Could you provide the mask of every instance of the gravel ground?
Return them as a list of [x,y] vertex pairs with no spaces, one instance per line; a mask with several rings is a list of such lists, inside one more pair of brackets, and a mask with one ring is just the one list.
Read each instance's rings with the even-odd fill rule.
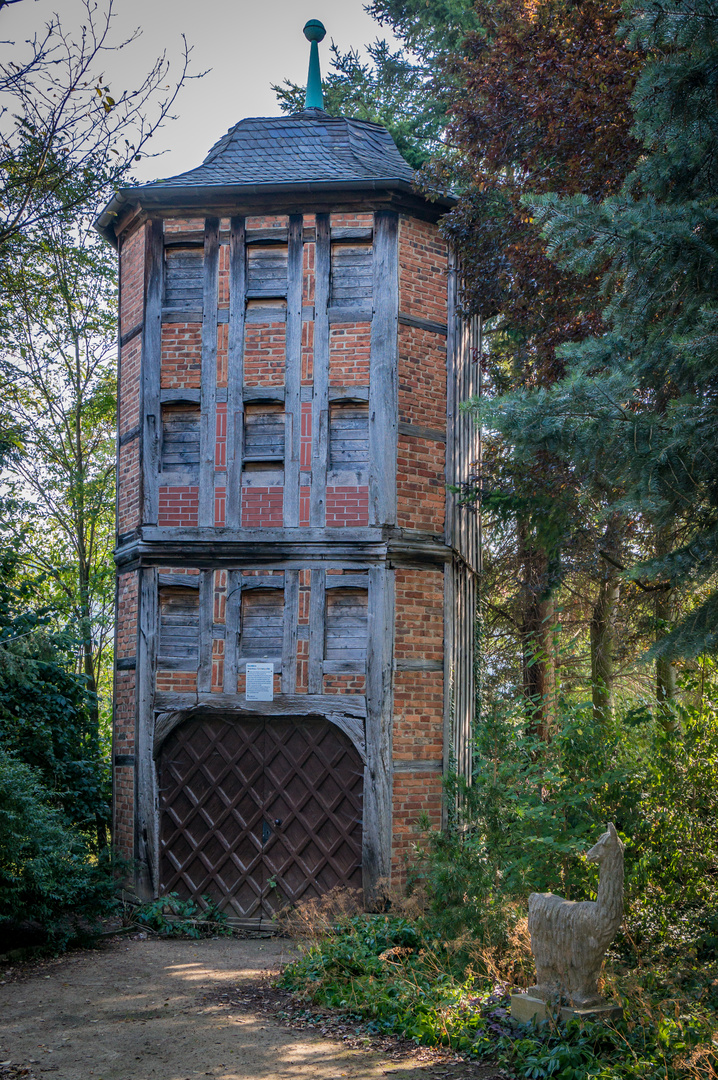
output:
[[281,939],[185,941],[115,939],[98,949],[72,953],[58,959],[0,968],[0,1079],[38,1080],[43,1076],[59,1080],[193,1080],[198,1077],[231,1080],[372,1080],[390,1075],[395,1080],[490,1080],[501,1075],[495,1068],[467,1063],[447,1052],[420,1048],[396,1039],[373,1037],[346,1018],[319,1011],[310,1014],[288,994],[272,987],[272,978],[293,953],[292,943]]

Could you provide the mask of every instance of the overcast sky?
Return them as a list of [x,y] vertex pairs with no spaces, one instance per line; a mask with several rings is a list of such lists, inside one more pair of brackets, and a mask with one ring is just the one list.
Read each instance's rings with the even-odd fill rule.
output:
[[[115,0],[115,33],[118,41],[140,26],[143,36],[122,54],[122,64],[105,72],[114,93],[139,82],[158,54],[166,50],[176,69],[179,65],[182,32],[193,47],[193,70],[213,69],[203,79],[189,82],[179,97],[175,110],[178,119],[169,123],[156,138],[155,150],[166,150],[162,157],[141,163],[136,171],[139,180],[172,175],[200,164],[212,144],[235,123],[245,116],[280,115],[271,85],[287,79],[305,84],[310,48],[301,31],[308,18],[319,18],[328,30],[320,49],[323,73],[328,65],[330,39],[342,49],[360,48],[377,37],[393,38],[363,11],[364,0],[156,0]],[[65,27],[73,30],[82,24],[82,0],[24,0],[0,10],[0,40],[15,42],[20,57],[22,42],[40,29],[53,12],[58,12]],[[100,7],[105,8],[106,0],[99,0]]]

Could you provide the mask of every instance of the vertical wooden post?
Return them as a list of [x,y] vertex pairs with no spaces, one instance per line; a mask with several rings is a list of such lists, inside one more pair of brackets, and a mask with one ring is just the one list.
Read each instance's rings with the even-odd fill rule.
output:
[[[230,255],[229,288],[230,299],[228,337],[227,422],[226,527],[237,530],[240,526],[241,500],[241,480],[243,457],[244,426],[243,391],[243,371],[246,295],[246,264],[245,219],[241,217],[232,217],[230,223]],[[225,659],[225,673],[228,664]]]
[[210,217],[205,223],[201,376],[200,451],[199,486],[199,527],[213,527],[215,522],[215,502],[214,487],[215,477],[217,324],[219,265],[219,218]]
[[316,214],[314,353],[313,365],[312,442],[312,462],[310,500],[310,522],[312,526],[324,527],[326,512],[326,484],[328,448],[329,335],[328,311],[331,263],[330,214]]
[[240,627],[242,574],[240,570],[229,570],[228,574],[226,607],[225,612],[225,651],[224,674],[224,694],[237,695],[238,661],[238,636]]
[[289,216],[288,245],[288,274],[285,385],[285,443],[284,466],[284,527],[299,527],[299,500],[301,413],[301,363],[302,307],[303,241],[303,217],[300,213]]
[[308,694],[321,694],[323,690],[323,671],[325,620],[325,590],[326,572],[322,569],[312,569],[311,574],[309,641],[308,680]]
[[157,524],[159,494],[158,489],[161,425],[160,384],[161,354],[161,322],[163,287],[164,243],[163,221],[154,219],[148,223],[145,233],[145,273],[144,319],[141,366],[141,443],[140,447],[142,506],[141,520],[143,524]]
[[212,662],[214,597],[214,571],[210,569],[204,569],[200,571],[199,590],[199,658],[197,680],[197,690],[198,694],[211,692]]
[[369,612],[366,701],[367,708],[366,731],[366,761],[364,791],[363,837],[363,883],[366,902],[371,904],[376,895],[377,880],[390,877],[391,868],[393,768],[393,672],[395,592],[394,570],[383,567],[369,569]]
[[283,694],[294,694],[296,690],[296,668],[298,633],[299,597],[299,570],[287,569],[285,573],[284,598],[284,631],[282,655],[282,672],[281,685]]
[[390,210],[375,213],[373,265],[373,314],[371,328],[369,408],[369,523],[375,525],[396,525],[397,509],[396,479],[398,436],[398,315],[399,293],[398,266],[398,215]]
[[143,899],[157,894],[159,886],[159,847],[158,800],[155,765],[153,755],[154,715],[154,687],[157,644],[157,571],[153,568],[144,568],[140,573],[137,652],[136,661],[137,687],[137,702],[135,775],[136,783],[135,850],[138,860],[136,890]]

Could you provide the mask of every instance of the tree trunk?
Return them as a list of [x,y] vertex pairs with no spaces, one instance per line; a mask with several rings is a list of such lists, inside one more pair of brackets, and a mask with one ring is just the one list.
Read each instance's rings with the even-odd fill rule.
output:
[[615,634],[615,619],[620,590],[620,585],[615,568],[609,566],[605,568],[598,595],[593,609],[590,627],[592,700],[594,721],[601,723],[611,718],[613,711]]
[[527,704],[532,727],[543,740],[549,741],[555,719],[556,703],[556,682],[554,636],[555,605],[549,589],[547,556],[528,542],[524,531],[519,526],[519,542],[522,555],[523,572],[521,628],[523,691]]
[[[674,700],[676,691],[676,672],[675,665],[668,659],[661,657],[656,660],[656,698],[661,705]],[[669,629],[675,617],[674,598],[673,590],[656,592],[655,609],[655,631],[656,641],[660,641]],[[672,548],[674,538],[670,531],[664,528],[659,531],[656,540],[656,554],[660,557],[666,555]]]

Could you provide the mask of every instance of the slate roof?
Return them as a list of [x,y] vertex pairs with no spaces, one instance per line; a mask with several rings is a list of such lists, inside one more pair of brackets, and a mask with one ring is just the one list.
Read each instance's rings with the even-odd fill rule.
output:
[[190,171],[140,187],[139,192],[157,192],[161,190],[245,185],[315,183],[372,180],[397,180],[411,183],[415,173],[401,156],[389,132],[375,123],[330,116],[319,109],[307,109],[293,116],[243,119],[215,144],[202,165]]

